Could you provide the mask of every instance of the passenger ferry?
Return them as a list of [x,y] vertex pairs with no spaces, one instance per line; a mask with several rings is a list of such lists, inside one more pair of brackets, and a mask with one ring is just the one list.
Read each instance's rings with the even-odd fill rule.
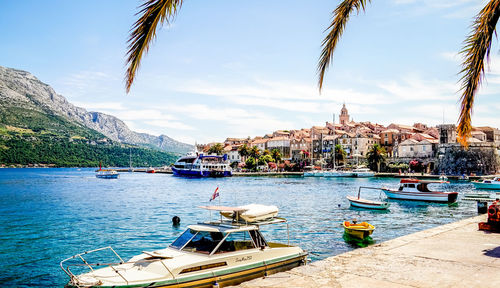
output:
[[189,153],[189,154],[178,159],[174,164],[172,171],[175,176],[194,177],[227,177],[232,176],[232,171],[230,167],[227,155],[225,153],[223,156],[215,155],[205,155],[201,153]]

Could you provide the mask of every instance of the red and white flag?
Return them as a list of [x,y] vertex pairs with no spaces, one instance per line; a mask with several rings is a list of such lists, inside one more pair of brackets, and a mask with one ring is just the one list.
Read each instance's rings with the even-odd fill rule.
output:
[[218,191],[219,187],[217,187],[212,195],[210,199],[210,201],[215,200],[215,197],[216,199],[219,195]]

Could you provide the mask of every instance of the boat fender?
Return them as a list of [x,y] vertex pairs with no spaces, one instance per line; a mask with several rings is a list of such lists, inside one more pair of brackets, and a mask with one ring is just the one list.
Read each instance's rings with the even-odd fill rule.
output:
[[172,219],[173,226],[174,225],[179,225],[180,223],[180,217],[176,216],[175,215]]
[[497,218],[497,213],[499,213],[500,211],[498,211],[498,207],[497,206],[491,205],[488,209],[488,217],[491,218]]

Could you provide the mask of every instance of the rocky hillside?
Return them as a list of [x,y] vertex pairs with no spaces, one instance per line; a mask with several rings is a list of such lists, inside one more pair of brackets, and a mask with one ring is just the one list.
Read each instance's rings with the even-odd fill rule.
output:
[[[125,123],[116,117],[102,113],[96,112],[89,112],[83,108],[77,107],[70,103],[62,96],[58,94],[48,85],[43,83],[28,72],[4,67],[0,66],[0,110],[3,116],[9,115],[9,117],[2,117],[2,124],[13,125],[9,121],[23,122],[24,117],[22,113],[29,113],[44,114],[48,116],[58,116],[64,118],[77,125],[82,125],[101,133],[112,140],[118,142],[158,148],[163,151],[182,154],[193,149],[192,145],[179,142],[165,135],[157,136],[135,132],[129,129]],[[31,123],[24,123],[26,127],[32,129]],[[11,112],[16,110],[16,114]],[[24,122],[30,122],[26,120]]]

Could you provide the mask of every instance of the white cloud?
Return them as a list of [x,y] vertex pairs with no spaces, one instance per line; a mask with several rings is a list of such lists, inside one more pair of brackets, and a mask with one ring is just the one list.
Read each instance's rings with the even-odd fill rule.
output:
[[152,121],[146,121],[145,123],[149,125],[155,126],[162,127],[170,128],[178,130],[197,130],[193,127],[180,122],[175,121],[161,120],[154,120]]
[[126,110],[127,108],[120,102],[85,102],[73,101],[72,104],[76,105],[74,106],[82,107],[90,111],[97,111],[102,112],[106,110]]
[[173,116],[168,114],[167,114],[155,109],[144,109],[134,110],[129,108],[128,110],[116,111],[114,115],[122,120],[126,120],[130,121],[135,120],[174,120],[177,118]]
[[400,81],[380,82],[383,83],[378,86],[394,96],[393,103],[411,100],[420,101],[424,100],[429,101],[427,100],[443,101],[456,99],[457,95],[457,91],[459,91],[459,84],[438,80],[424,80],[417,76],[407,76]]

